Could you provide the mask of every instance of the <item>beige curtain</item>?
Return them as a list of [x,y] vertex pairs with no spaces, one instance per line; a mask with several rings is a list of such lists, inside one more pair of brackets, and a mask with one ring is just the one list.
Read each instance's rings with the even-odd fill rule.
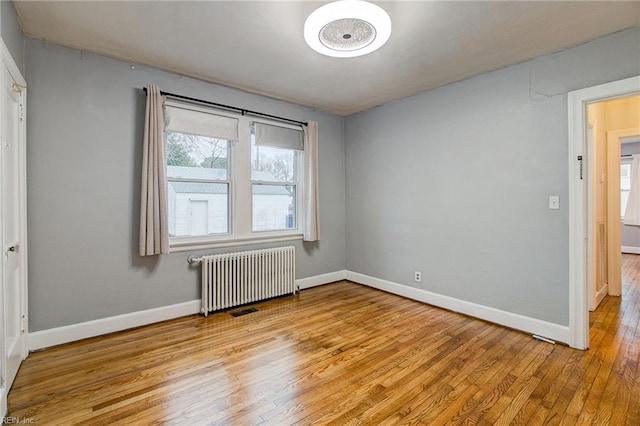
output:
[[630,190],[625,212],[622,212],[623,216],[623,221],[625,225],[640,226],[640,155],[634,153],[631,168]]
[[166,157],[164,137],[164,116],[163,107],[165,99],[161,94],[159,87],[148,84],[143,145],[142,177],[141,190],[140,239],[140,255],[145,256],[169,253],[168,222],[166,176]]
[[319,206],[318,173],[318,124],[314,121],[309,121],[307,126],[303,126],[304,134],[304,198],[303,202],[304,214],[304,218],[303,237],[304,241],[317,241],[320,239],[319,232]]

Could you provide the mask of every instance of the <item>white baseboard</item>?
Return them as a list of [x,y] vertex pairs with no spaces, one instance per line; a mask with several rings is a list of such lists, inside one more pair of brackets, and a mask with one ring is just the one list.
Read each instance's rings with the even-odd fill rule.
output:
[[[346,270],[342,270],[295,280],[300,289],[304,289],[343,280],[348,280],[429,304],[465,314],[495,323],[562,342],[569,342],[569,328],[540,320],[477,304],[376,278]],[[194,300],[188,302],[110,317],[56,328],[29,333],[29,347],[31,351],[92,337],[194,314],[200,313],[201,300]]]
[[338,281],[344,280],[346,276],[347,271],[342,270],[329,273],[313,276],[296,280],[296,284],[299,289],[304,289],[326,284]]
[[472,316],[477,318],[548,338],[556,341],[569,343],[569,327],[556,324],[533,318],[485,306],[416,288],[376,278],[347,270],[346,279],[361,284],[425,303]]
[[[29,333],[29,350],[31,351],[92,337],[172,319],[199,313],[201,308],[201,300],[194,300],[188,302],[115,316],[46,330]],[[297,280],[296,283],[300,289],[304,289],[345,279],[346,271],[342,270],[325,274],[313,276]]]
[[623,253],[634,254],[640,254],[640,247],[628,246],[622,246],[621,248],[621,252]]
[[596,297],[594,311],[597,307],[608,293],[608,286],[606,283],[600,290],[596,292],[595,299]]
[[87,338],[124,330],[193,314],[199,313],[201,308],[200,299],[157,308],[114,316],[66,326],[29,333],[29,347],[31,351]]

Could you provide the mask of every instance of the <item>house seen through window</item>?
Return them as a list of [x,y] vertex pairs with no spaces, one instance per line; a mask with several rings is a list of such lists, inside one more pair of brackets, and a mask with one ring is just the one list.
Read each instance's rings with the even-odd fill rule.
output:
[[212,234],[229,234],[229,188],[230,184],[228,164],[230,142],[226,140],[168,131],[166,136],[169,236],[200,236]]

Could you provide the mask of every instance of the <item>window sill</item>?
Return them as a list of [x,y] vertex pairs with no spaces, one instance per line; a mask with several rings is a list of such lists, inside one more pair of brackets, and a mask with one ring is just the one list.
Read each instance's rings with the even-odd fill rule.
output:
[[242,237],[221,237],[214,240],[210,239],[197,239],[191,238],[177,239],[170,242],[170,253],[183,252],[193,250],[242,246],[253,244],[280,242],[294,240],[301,240],[304,236],[298,231],[294,232],[288,233],[275,233],[271,232]]

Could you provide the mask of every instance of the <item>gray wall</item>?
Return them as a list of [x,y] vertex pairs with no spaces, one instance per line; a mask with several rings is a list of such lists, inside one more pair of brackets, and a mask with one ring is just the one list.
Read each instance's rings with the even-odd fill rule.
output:
[[[573,90],[640,74],[640,30],[636,28],[608,36],[562,52],[460,82],[349,117],[345,124],[347,187],[347,269],[352,271],[567,326],[569,318],[569,247],[567,121],[567,92]],[[548,195],[560,195],[560,210],[548,210]],[[413,270],[422,270],[422,283],[413,283]]]
[[24,74],[23,44],[24,38],[21,30],[18,24],[15,10],[12,2],[7,0],[2,0],[0,3],[1,27],[1,35],[4,42],[11,54],[13,59],[16,63],[22,73]]
[[29,298],[30,332],[192,300],[199,298],[199,269],[187,266],[187,252],[142,259],[137,253],[142,128],[144,119],[145,96],[140,88],[150,82],[159,85],[163,90],[302,120],[317,120],[319,124],[320,197],[321,201],[321,240],[318,245],[296,242],[298,278],[341,270],[345,268],[345,187],[343,118],[305,108],[143,67],[132,69],[130,64],[102,57],[26,39],[26,78],[29,84],[28,117],[28,168]]
[[640,142],[633,142],[629,143],[622,143],[621,146],[621,155],[631,155],[635,154],[640,153]]
[[[640,248],[640,227],[634,226],[628,226],[623,224],[621,228],[621,246],[635,247]],[[621,155],[631,155],[635,154],[640,153],[640,142],[633,143],[625,143],[621,144]],[[621,214],[624,215],[624,212]]]

